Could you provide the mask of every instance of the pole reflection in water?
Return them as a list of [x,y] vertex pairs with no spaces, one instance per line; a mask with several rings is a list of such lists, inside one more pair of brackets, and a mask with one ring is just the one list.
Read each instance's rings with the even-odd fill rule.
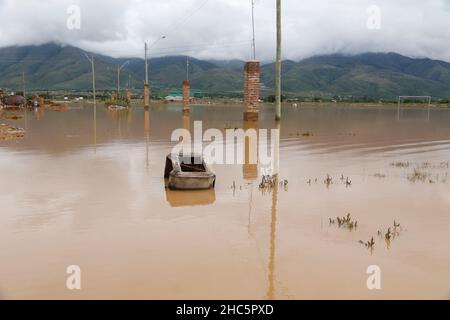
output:
[[[190,132],[190,113],[188,112],[183,112],[182,115],[182,128]],[[187,153],[190,150],[192,150],[192,139],[187,139],[187,137],[184,138],[183,139],[183,151],[184,149]],[[185,139],[186,138],[186,142]]]
[[148,169],[149,165],[149,147],[150,127],[150,113],[149,108],[150,107],[146,106],[144,108],[144,128],[146,136],[146,166]]
[[275,175],[274,186],[272,193],[271,221],[270,228],[270,245],[269,252],[268,275],[268,279],[269,285],[268,283],[267,299],[271,300],[275,299],[275,280],[276,282],[275,275],[275,256],[276,234],[277,208],[278,196],[278,175]]
[[26,132],[28,128],[28,126],[27,113],[28,109],[29,108],[25,107],[24,112],[24,126]]
[[[258,170],[259,158],[258,154],[259,150],[259,138],[258,134],[259,124],[257,121],[243,121],[244,132],[248,133],[248,130],[253,130],[257,134],[252,136],[251,134],[245,136],[243,143],[244,151],[244,162],[242,167],[243,175],[243,179],[249,181],[250,192],[249,199],[248,228],[248,232],[250,236],[253,236],[251,232],[251,221],[253,194],[254,181],[258,178]],[[252,157],[256,157],[256,161],[250,161]]]
[[258,135],[259,123],[256,121],[244,121],[244,130],[246,134],[243,142],[244,150],[243,179],[253,181],[258,178],[258,168],[259,158],[258,154],[259,150],[259,139]]
[[274,144],[273,142],[274,147],[273,154],[273,159],[272,174],[278,176],[280,167],[279,164],[279,159],[280,153],[279,155],[280,143],[281,129],[279,121],[277,121],[275,127],[277,133],[276,136],[271,135],[271,139],[275,139]]
[[94,101],[93,113],[94,121],[94,154],[96,154],[97,142],[97,108],[95,100]]
[[[280,137],[280,133],[275,137],[270,138],[275,138],[273,154],[274,160],[273,164],[274,186],[272,193],[271,221],[270,228],[270,245],[269,252],[268,275],[268,283],[267,299],[271,300],[275,299],[276,290],[275,289],[275,285],[276,279],[275,272],[276,232],[277,210],[278,197],[279,183],[279,155]],[[276,121],[276,129],[280,130],[280,121]]]
[[188,113],[183,113],[182,118],[182,128],[187,130],[190,131],[190,114]]

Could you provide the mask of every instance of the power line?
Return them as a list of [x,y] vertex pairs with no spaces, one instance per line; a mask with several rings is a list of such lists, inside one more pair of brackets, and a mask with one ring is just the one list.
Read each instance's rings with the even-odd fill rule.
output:
[[165,33],[167,35],[171,33],[181,26],[185,23],[194,15],[206,5],[209,0],[204,0],[199,6],[195,8],[181,20],[171,28]]
[[177,23],[172,24],[172,27],[169,27],[167,32],[163,32],[164,36],[159,37],[150,47],[146,47],[146,52],[154,46],[161,40],[166,38],[167,36],[180,27],[185,23],[196,13],[206,5],[209,0],[203,0],[205,1],[201,3],[201,5],[197,7],[181,20],[177,20]]

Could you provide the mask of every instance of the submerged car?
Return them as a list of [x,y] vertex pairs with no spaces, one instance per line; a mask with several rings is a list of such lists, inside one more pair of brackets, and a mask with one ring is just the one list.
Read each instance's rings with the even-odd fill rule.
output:
[[215,184],[216,176],[206,163],[201,155],[168,154],[166,158],[164,177],[168,179],[168,188],[178,190],[193,190],[214,188]]

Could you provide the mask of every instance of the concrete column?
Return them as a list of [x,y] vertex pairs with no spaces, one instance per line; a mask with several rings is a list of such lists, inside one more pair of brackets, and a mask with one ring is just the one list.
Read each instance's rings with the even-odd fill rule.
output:
[[150,89],[149,84],[144,84],[144,105],[145,107],[149,107],[150,103]]
[[190,84],[189,80],[184,80],[183,83],[183,113],[189,113],[190,111]]
[[259,116],[259,105],[260,83],[260,65],[259,61],[249,61],[245,63],[244,72],[244,121],[257,121]]

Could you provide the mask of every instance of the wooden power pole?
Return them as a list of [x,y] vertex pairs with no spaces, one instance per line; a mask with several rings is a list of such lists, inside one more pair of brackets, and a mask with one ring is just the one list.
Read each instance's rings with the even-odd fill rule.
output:
[[148,85],[148,67],[147,52],[148,48],[147,46],[147,42],[145,42],[145,84]]
[[26,89],[25,78],[25,72],[22,72],[22,76],[23,88],[24,106],[25,107],[27,107]]
[[86,58],[90,61],[91,65],[92,72],[92,76],[93,94],[93,98],[94,106],[96,106],[96,95],[95,78],[95,72],[94,57],[93,55],[90,57],[85,53]]
[[276,30],[277,28],[276,35],[276,52],[275,75],[275,103],[276,115],[275,117],[277,121],[281,120],[281,35],[281,0],[276,0]]
[[253,53],[252,58],[254,60],[256,60],[256,53],[255,36],[255,25],[254,12],[255,0],[252,0],[252,52],[253,50],[252,55]]

